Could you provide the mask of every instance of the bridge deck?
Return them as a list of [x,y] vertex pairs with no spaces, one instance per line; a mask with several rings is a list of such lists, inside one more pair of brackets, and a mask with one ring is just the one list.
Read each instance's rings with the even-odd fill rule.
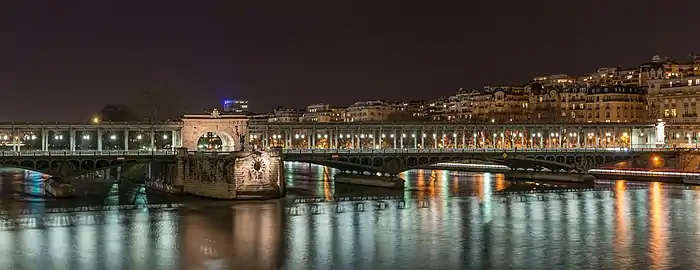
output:
[[0,151],[0,157],[49,157],[54,156],[58,157],[81,156],[89,157],[90,156],[175,156],[178,151],[170,150],[130,150],[126,151],[122,150],[102,151],[95,151],[91,150],[81,151],[57,151]]

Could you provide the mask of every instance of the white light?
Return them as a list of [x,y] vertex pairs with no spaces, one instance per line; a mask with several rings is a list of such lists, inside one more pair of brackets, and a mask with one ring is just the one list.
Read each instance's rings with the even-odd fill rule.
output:
[[111,135],[110,138],[112,140],[116,140],[117,136],[115,135]]
[[301,137],[303,140],[305,137],[305,135],[302,134]]
[[168,139],[168,135],[163,135],[163,139]]
[[323,136],[321,134],[317,134],[317,137],[320,138]]
[[457,134],[455,133],[454,132],[453,137],[457,137]]
[[323,137],[326,138],[329,136],[326,134],[324,134]]
[[339,138],[343,138],[343,135],[341,134],[340,133]]
[[295,134],[295,139],[299,139],[299,134]]
[[385,134],[381,134],[381,138],[385,138]]
[[436,138],[436,134],[433,133],[432,136],[434,138]]
[[[394,138],[394,134],[390,134],[390,137],[393,138]],[[405,133],[404,136],[405,138]]]
[[141,140],[142,139],[142,135],[137,135],[136,139],[137,137],[137,140]]

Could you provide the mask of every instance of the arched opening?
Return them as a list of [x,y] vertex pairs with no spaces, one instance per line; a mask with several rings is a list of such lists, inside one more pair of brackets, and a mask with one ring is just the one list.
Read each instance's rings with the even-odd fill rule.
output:
[[197,142],[197,149],[205,151],[217,151],[224,150],[225,145],[224,142],[220,136],[213,132],[207,132],[200,137]]

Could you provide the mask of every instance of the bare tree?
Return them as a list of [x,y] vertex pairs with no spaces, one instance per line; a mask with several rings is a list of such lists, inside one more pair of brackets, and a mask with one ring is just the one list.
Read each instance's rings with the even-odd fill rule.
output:
[[114,122],[120,122],[137,121],[142,120],[140,116],[132,111],[129,107],[123,104],[108,104],[100,110],[98,114],[101,121]]
[[164,121],[177,118],[183,114],[185,110],[184,103],[179,91],[173,88],[165,87],[158,87],[145,90],[133,96],[127,103],[128,107],[148,121]]

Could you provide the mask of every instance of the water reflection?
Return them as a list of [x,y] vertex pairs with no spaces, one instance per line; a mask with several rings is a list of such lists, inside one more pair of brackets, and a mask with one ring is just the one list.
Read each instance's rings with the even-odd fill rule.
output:
[[[276,201],[235,203],[184,199],[145,191],[143,196],[148,205],[138,204],[129,196],[140,190],[139,186],[105,182],[104,194],[116,184],[116,201],[106,194],[98,201],[77,206],[66,201],[14,202],[5,198],[0,215],[0,269],[335,269],[661,269],[665,268],[696,269],[700,266],[698,216],[693,214],[700,208],[700,192],[679,186],[612,181],[601,186],[611,185],[611,190],[530,195],[502,195],[514,186],[500,174],[454,172],[423,170],[403,173],[404,178],[409,180],[404,200],[388,200],[297,203],[290,199]],[[287,178],[299,189],[329,201],[338,194],[331,180],[332,170],[303,164],[287,166],[294,176]]]

